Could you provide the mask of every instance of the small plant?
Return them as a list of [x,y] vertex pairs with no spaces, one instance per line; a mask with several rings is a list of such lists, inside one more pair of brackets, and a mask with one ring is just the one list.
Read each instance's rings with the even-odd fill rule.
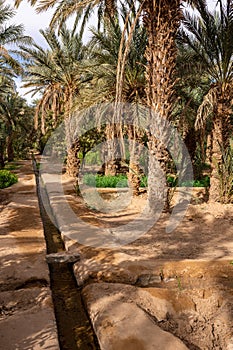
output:
[[10,170],[0,170],[0,189],[2,189],[10,186],[16,183],[18,180],[17,176],[9,171]]
[[147,176],[143,175],[141,176],[140,177],[140,187],[147,187],[148,185],[148,180]]
[[178,180],[177,176],[172,175],[168,175],[167,178],[167,183],[169,186],[170,187],[177,187]]
[[180,291],[184,288],[182,288],[181,280],[179,276],[176,276],[177,284],[178,284],[178,288]]
[[201,179],[195,180],[193,184],[193,187],[209,187],[210,185],[210,177],[208,176],[206,176]]

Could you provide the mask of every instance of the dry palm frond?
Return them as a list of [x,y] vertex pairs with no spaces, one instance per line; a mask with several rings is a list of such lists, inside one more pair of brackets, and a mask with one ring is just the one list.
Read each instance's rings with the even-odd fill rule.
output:
[[122,36],[121,41],[119,52],[117,69],[116,90],[116,103],[121,101],[123,87],[124,81],[124,75],[126,62],[127,58],[130,48],[131,42],[133,38],[133,34],[137,23],[142,12],[145,1],[143,1],[139,9],[138,10],[133,22],[130,27],[130,29],[128,37],[125,44],[125,49],[123,54],[123,45],[125,34],[125,32],[127,28],[130,11],[127,17],[125,22],[124,29],[122,32]]
[[197,113],[196,121],[195,122],[195,126],[196,130],[200,130],[205,128],[207,119],[212,116],[214,112],[218,99],[218,88],[213,86],[205,96],[202,103],[199,107]]
[[[14,5],[17,9],[23,0],[15,0],[15,1]],[[37,0],[28,0],[29,3],[33,6],[36,4]]]
[[[113,119],[113,123],[118,121],[120,119],[119,127],[119,131],[118,131],[120,139],[121,149],[122,155],[125,159],[125,149],[123,139],[123,128],[121,114],[122,113],[121,108],[121,104],[124,81],[125,73],[125,68],[130,48],[131,43],[133,38],[133,34],[137,23],[142,12],[145,1],[143,1],[137,12],[137,13],[130,27],[129,33],[126,42],[125,39],[125,34],[127,29],[129,18],[131,12],[131,8],[126,18],[124,28],[122,32],[121,40],[118,57],[117,71],[116,80],[116,89],[115,106]],[[125,41],[125,48],[123,54],[124,41]]]
[[[56,0],[26,0],[32,5],[30,6],[35,6],[38,13],[46,11],[50,9],[55,9],[51,19],[50,24],[50,28],[58,28],[59,31],[64,24],[70,17],[75,16],[74,25],[75,30],[81,21],[80,36],[82,36],[85,27],[86,27],[88,20],[96,7],[98,10],[98,27],[100,27],[100,22],[107,26],[115,18],[117,11],[117,0]],[[18,7],[23,0],[14,0],[15,7]]]

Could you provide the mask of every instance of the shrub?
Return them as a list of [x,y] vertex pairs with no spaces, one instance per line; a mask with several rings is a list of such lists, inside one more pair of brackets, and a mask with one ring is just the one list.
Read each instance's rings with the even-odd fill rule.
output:
[[85,174],[83,178],[83,183],[90,186],[100,188],[104,188],[111,187],[109,188],[124,187],[128,187],[127,178],[128,177],[124,175],[110,176],[103,176],[91,174]]
[[209,187],[210,185],[210,180],[209,176],[206,176],[201,179],[186,181],[184,181],[179,184],[177,178],[172,176],[168,176],[167,179],[168,185],[171,187],[181,186],[182,187]]
[[18,180],[17,176],[9,171],[10,170],[0,170],[0,189],[2,189],[10,186],[17,182]]

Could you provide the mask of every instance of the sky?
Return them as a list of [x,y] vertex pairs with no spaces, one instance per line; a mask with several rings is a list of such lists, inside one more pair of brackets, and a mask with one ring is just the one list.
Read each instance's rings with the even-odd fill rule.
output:
[[[18,9],[16,10],[16,14],[12,20],[12,23],[17,24],[23,24],[25,29],[25,34],[31,36],[39,45],[44,46],[45,44],[43,38],[39,32],[39,29],[43,29],[48,28],[51,17],[52,17],[53,9],[49,10],[49,11],[38,14],[36,13],[35,8],[31,7],[27,0],[23,0],[20,5]],[[26,90],[21,87],[21,81],[18,79],[16,82],[20,94],[24,94]],[[213,9],[217,1],[218,0],[208,0],[209,8]],[[4,3],[8,4],[14,7],[14,0],[5,0]],[[28,95],[23,96],[31,103],[31,95]]]
[[[53,11],[54,10],[52,10],[38,14],[36,13],[35,8],[30,5],[26,0],[23,0],[20,5],[18,9],[15,9],[16,13],[16,14],[12,20],[13,23],[18,24],[23,24],[25,29],[26,34],[29,35],[34,38],[34,39],[38,44],[43,45],[43,41],[40,32],[39,34],[39,29],[45,28],[49,26],[49,24]],[[14,0],[5,0],[4,2],[7,4],[11,5],[12,8],[14,8]]]

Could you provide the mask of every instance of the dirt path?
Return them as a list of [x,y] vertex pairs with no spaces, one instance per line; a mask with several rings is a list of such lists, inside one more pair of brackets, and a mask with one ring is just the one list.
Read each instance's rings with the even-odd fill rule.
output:
[[34,175],[30,161],[20,161],[18,171],[19,179],[18,183],[9,188],[0,191],[0,306],[0,348],[5,350],[48,349],[59,349],[56,326],[49,284],[49,271],[45,260],[46,250],[41,219],[38,207]]

